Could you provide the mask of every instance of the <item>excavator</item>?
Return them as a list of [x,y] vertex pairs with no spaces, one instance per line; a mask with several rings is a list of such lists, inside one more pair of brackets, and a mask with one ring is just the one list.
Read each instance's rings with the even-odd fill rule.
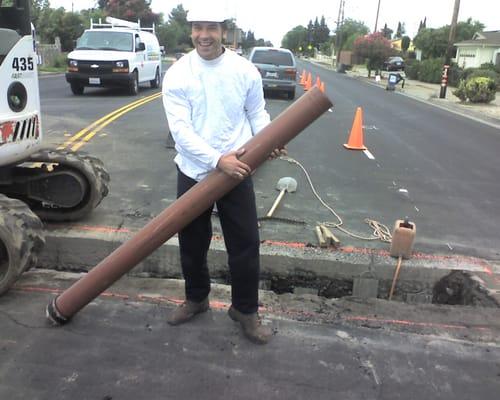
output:
[[35,31],[30,18],[30,0],[0,0],[0,295],[9,290],[22,273],[35,266],[39,255],[44,246],[43,221],[75,221],[88,215],[108,193],[109,175],[99,159],[86,154],[43,147],[43,134],[40,107]]

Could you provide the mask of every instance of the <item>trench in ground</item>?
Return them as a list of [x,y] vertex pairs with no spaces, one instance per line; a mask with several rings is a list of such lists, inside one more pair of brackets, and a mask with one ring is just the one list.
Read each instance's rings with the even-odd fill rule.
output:
[[[500,307],[499,301],[492,297],[481,281],[468,271],[454,270],[441,279],[431,284],[418,281],[399,280],[397,283],[391,300],[414,304],[435,304],[465,306]],[[371,298],[388,299],[393,280],[372,279],[322,278],[310,273],[304,272],[303,274],[296,274],[292,276],[283,276],[267,274],[261,274],[260,289],[272,291],[277,294],[291,293],[298,294],[311,294],[326,298],[339,298],[349,296]],[[220,272],[211,277],[214,283],[231,285],[230,274]],[[169,278],[178,279],[182,276],[166,276],[148,271],[147,277]],[[144,271],[138,275],[145,276]]]

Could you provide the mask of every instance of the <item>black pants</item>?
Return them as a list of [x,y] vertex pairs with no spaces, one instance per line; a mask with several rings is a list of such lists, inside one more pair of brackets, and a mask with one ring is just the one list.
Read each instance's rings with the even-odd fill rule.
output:
[[[230,192],[216,202],[228,256],[228,263],[231,276],[232,290],[232,306],[242,313],[255,313],[258,308],[258,287],[260,267],[259,260],[259,248],[260,244],[254,191],[252,181],[250,177],[244,180]],[[207,263],[207,255],[212,235],[211,217],[213,206],[212,206],[182,230],[179,234],[180,253],[182,270],[185,281],[186,299],[199,302],[206,298],[210,291],[210,278]],[[193,180],[178,170],[177,194],[178,198],[198,182]]]

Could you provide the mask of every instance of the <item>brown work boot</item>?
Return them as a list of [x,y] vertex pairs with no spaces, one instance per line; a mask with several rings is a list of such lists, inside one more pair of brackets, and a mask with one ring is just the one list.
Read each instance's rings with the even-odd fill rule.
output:
[[167,320],[168,324],[173,325],[178,325],[189,321],[196,315],[200,313],[206,312],[209,308],[209,302],[208,297],[201,302],[196,302],[187,300],[177,307],[170,315]]
[[240,323],[242,328],[243,332],[248,339],[254,343],[259,344],[267,344],[272,336],[272,330],[262,325],[257,312],[249,314],[244,314],[235,309],[232,305],[228,311],[229,317],[234,321]]

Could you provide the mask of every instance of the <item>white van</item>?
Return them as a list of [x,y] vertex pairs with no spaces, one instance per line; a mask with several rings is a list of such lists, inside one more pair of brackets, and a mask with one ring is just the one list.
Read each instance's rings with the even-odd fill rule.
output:
[[141,28],[140,24],[109,17],[108,16],[105,23],[95,23],[91,20],[91,27],[85,31],[78,40],[75,50],[68,54],[68,66],[66,78],[74,95],[82,95],[86,86],[103,86],[107,87],[124,86],[128,88],[131,95],[138,95],[140,83],[148,82],[154,88],[160,87],[161,78],[161,55],[159,42],[154,33],[154,28]]

